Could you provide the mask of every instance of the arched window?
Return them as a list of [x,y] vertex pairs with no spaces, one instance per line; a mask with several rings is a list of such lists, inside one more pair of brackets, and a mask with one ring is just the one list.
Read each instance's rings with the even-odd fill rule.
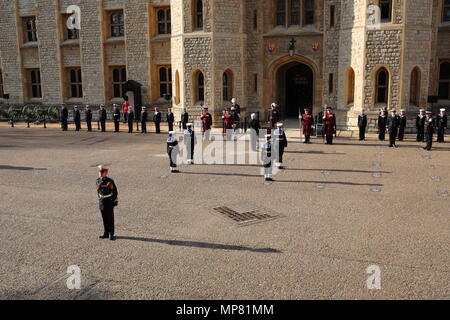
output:
[[229,70],[228,70],[223,73],[223,100],[226,101],[230,101],[232,98],[232,88],[233,76],[231,71]]
[[440,64],[439,83],[439,94],[438,92],[439,99],[450,100],[450,62],[444,62]]
[[389,92],[389,75],[388,71],[384,68],[382,68],[377,72],[376,77],[376,103],[385,104],[389,103],[388,102]]
[[194,76],[194,84],[195,82],[194,94],[195,102],[202,102],[204,101],[205,93],[205,82],[203,73],[201,71],[197,71]]
[[195,30],[199,30],[203,29],[203,1],[201,0],[195,0],[193,1],[193,5],[194,11],[193,9],[194,15],[194,28]]
[[180,82],[180,78],[178,70],[177,70],[175,74],[175,104],[180,104],[181,98],[180,96],[181,94]]
[[419,104],[420,92],[420,80],[421,76],[420,75],[420,71],[418,67],[416,67],[412,70],[410,80],[410,104],[416,106],[420,105]]
[[172,95],[172,79],[171,68],[169,67],[161,67],[159,70],[160,91],[160,97],[164,97],[166,95]]
[[346,103],[349,104],[354,103],[355,85],[355,73],[353,69],[353,68],[350,67],[347,72],[347,90]]

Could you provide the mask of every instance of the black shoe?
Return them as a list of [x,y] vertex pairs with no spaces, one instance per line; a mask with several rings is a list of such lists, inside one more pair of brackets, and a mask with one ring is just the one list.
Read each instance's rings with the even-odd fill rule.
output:
[[98,238],[102,239],[106,239],[110,237],[106,234],[103,235]]
[[116,239],[116,237],[112,235],[108,238],[112,241],[115,241]]

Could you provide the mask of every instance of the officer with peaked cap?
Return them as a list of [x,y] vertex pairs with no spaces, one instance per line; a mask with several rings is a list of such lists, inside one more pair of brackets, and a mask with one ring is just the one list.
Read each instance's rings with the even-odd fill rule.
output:
[[169,130],[169,132],[173,131],[175,119],[174,114],[172,111],[172,108],[168,108],[167,119],[168,126]]
[[74,106],[74,121],[76,129],[76,131],[80,131],[81,129],[81,114],[79,108],[78,110],[78,106]]
[[88,131],[88,132],[92,132],[92,112],[89,106],[90,105],[86,105],[85,116],[86,123]]
[[416,141],[419,142],[424,142],[425,137],[424,136],[424,129],[426,117],[424,109],[420,109],[419,113],[416,118],[416,122],[417,136]]
[[185,130],[187,129],[187,124],[189,121],[189,115],[186,108],[183,108],[183,111],[181,115],[181,121],[182,129]]
[[141,124],[141,133],[143,134],[147,134],[147,129],[148,113],[145,106],[144,105],[141,109],[141,118],[140,116]]
[[133,123],[135,115],[134,111],[134,107],[130,105],[128,107],[128,114],[127,118],[128,124],[128,133],[133,133]]
[[274,139],[274,143],[275,147],[276,155],[277,156],[275,165],[281,169],[283,169],[282,162],[283,164],[283,159],[284,151],[288,144],[287,138],[284,130],[283,129],[283,124],[281,123],[277,123],[277,129],[273,131]]
[[155,131],[158,135],[159,134],[161,133],[160,124],[161,126],[162,117],[161,112],[160,112],[158,107],[156,107],[154,112],[153,121],[155,125]]
[[178,142],[176,138],[174,136],[175,132],[170,130],[169,135],[169,136],[166,142],[167,142],[167,152],[169,157],[170,163],[170,171],[173,173],[178,173],[177,166],[177,158],[179,150]]
[[114,181],[108,177],[109,168],[103,165],[98,166],[99,172],[99,177],[96,182],[98,198],[99,198],[99,208],[101,212],[103,221],[104,229],[104,234],[99,239],[106,239],[115,240],[114,231],[115,233],[114,220],[114,209],[118,204],[118,191]]
[[379,134],[378,137],[380,141],[385,141],[385,137],[387,125],[388,115],[387,116],[387,111],[383,109],[381,109],[380,112],[378,119],[377,125],[378,125]]
[[390,109],[391,114],[387,120],[387,125],[389,136],[389,147],[397,147],[396,145],[396,141],[398,133],[400,122],[400,120],[397,114],[395,109]]
[[436,123],[438,135],[437,142],[440,143],[444,143],[445,130],[447,129],[448,125],[448,118],[446,114],[446,110],[447,109],[443,108],[441,110],[440,108],[440,113],[437,117],[436,119]]
[[[116,104],[114,104],[113,107],[114,107],[113,112],[113,118],[115,130],[113,131],[116,133],[120,132],[120,124],[121,112],[119,106]],[[128,111],[128,107],[127,105],[127,109]]]
[[424,127],[425,129],[425,133],[426,145],[423,149],[430,151],[432,149],[433,137],[435,126],[435,120],[432,115],[432,111],[427,111],[426,114]]
[[333,108],[329,107],[326,109],[326,113],[323,118],[324,130],[324,134],[326,137],[326,144],[333,144],[333,137],[336,133],[336,119],[333,113],[332,114],[332,109]]
[[264,179],[266,182],[269,181],[274,181],[271,177],[272,173],[272,149],[271,136],[272,135],[269,134],[265,135],[266,141],[262,146],[261,151],[261,157],[263,168]]
[[271,129],[274,129],[279,121],[280,117],[279,112],[277,109],[277,105],[276,103],[272,103],[271,105],[271,109],[269,113],[268,120]]
[[402,109],[400,110],[399,121],[399,130],[398,139],[399,141],[403,141],[407,124],[407,121],[406,110]]
[[106,127],[107,113],[103,104],[101,106],[100,104],[99,117],[99,121],[101,126],[101,130],[102,132],[106,132]]
[[187,162],[187,164],[194,164],[194,151],[196,142],[195,133],[193,129],[193,125],[192,123],[188,123],[186,124],[187,128],[184,132],[184,142],[187,152],[186,158]]

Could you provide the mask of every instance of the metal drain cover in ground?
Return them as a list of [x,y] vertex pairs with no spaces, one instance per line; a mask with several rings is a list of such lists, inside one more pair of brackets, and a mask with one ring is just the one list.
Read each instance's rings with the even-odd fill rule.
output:
[[449,196],[449,192],[447,191],[437,191],[438,195],[442,197],[447,197]]
[[213,208],[214,212],[220,214],[221,217],[223,217],[239,226],[244,226],[248,225],[262,222],[275,219],[282,216],[282,215],[269,209],[256,206],[252,204],[248,203],[241,203],[239,204],[234,204],[217,207]]

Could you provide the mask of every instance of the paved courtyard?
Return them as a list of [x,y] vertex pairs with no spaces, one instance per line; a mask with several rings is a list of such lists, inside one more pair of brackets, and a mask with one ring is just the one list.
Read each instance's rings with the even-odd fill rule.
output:
[[[310,145],[302,144],[297,132],[289,132],[290,142],[285,161],[287,169],[274,177],[276,182],[264,184],[259,167],[250,165],[208,165],[182,166],[179,174],[169,176],[164,135],[61,132],[54,128],[8,128],[2,124],[0,134],[0,298],[51,299],[359,299],[450,299],[450,234],[449,230],[450,188],[450,144],[437,145],[433,152],[422,151],[411,135],[398,149],[391,149],[371,136],[363,143],[349,137],[338,137],[334,146],[323,145],[321,138]],[[119,190],[120,204],[116,211],[117,241],[98,240],[102,227],[95,187],[96,167],[100,163],[109,165]],[[259,223],[241,226],[212,209],[224,206],[254,207],[278,217]],[[67,268],[73,264],[81,268],[82,290],[68,290],[66,286]],[[368,290],[366,282],[370,265],[381,269],[381,290]]]

